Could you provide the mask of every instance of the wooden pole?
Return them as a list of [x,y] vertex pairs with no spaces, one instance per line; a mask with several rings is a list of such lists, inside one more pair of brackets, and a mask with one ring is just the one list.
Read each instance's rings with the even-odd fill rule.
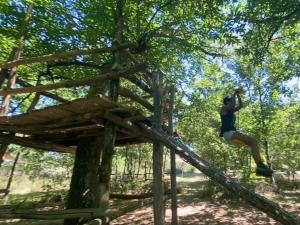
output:
[[130,76],[132,77],[127,77],[127,81],[128,80],[139,87],[140,88],[144,91],[152,95],[153,90],[143,81],[137,78],[138,77]]
[[[153,142],[153,184],[154,202],[153,206],[154,210],[154,225],[164,225],[164,216],[165,218],[164,211],[165,213],[164,206],[164,197],[163,172],[162,170],[163,166],[163,146],[160,140],[154,139]],[[154,112],[154,117],[152,126],[154,130],[162,131],[161,123],[162,125],[162,89],[161,85],[162,81],[162,75],[158,72],[153,72],[153,90]]]
[[68,88],[80,86],[110,79],[117,79],[123,76],[124,77],[129,77],[133,74],[140,71],[144,70],[147,66],[145,64],[141,64],[134,67],[125,70],[117,71],[110,72],[102,75],[102,76],[90,79],[85,79],[70,81],[65,81],[54,84],[44,85],[32,87],[27,87],[15,89],[6,90],[0,91],[0,95],[15,94],[25,93],[42,92],[49,90],[57,89],[62,88]]
[[79,209],[74,209],[58,210],[46,211],[26,210],[22,210],[20,209],[16,210],[12,209],[6,210],[2,210],[0,213],[0,218],[7,219],[13,218],[28,219],[50,220],[61,219],[65,219],[84,218],[89,219],[98,218],[103,216],[116,217],[119,213],[120,215],[121,211],[117,209],[111,209],[105,210],[97,208],[87,208],[81,209],[83,208]]
[[0,137],[0,143],[5,144],[13,144],[40,149],[49,151],[60,152],[69,153],[73,153],[77,150],[75,148],[59,145],[47,142],[40,141],[29,138],[23,137],[18,137],[6,134],[1,134]]
[[[115,148],[116,134],[117,125],[106,119],[104,129],[105,135],[103,140],[103,144],[102,153],[101,163],[98,170],[99,174],[99,181],[98,185],[100,194],[100,198],[99,199],[101,208],[107,208],[109,205],[110,181],[111,181],[112,165],[113,157],[115,153]],[[123,43],[124,21],[124,14],[125,0],[118,0],[115,2],[114,35],[113,46],[117,46]],[[109,85],[109,89],[108,98],[112,101],[117,102],[119,96],[120,80],[118,76],[116,79],[111,79]],[[114,61],[113,70],[119,71],[126,62],[125,60],[119,52],[114,52]],[[105,225],[109,225],[109,218],[101,218],[102,222],[101,224]]]
[[[11,54],[8,59],[9,60],[19,60],[20,57],[24,46],[25,35],[26,35],[29,22],[31,17],[33,5],[33,3],[30,3],[27,8],[27,9],[23,23],[18,35],[18,46],[12,50]],[[7,89],[11,89],[15,84],[17,73],[17,66],[14,66],[9,70],[0,71],[1,76],[0,79],[0,85],[1,87],[7,75],[8,82],[7,80]],[[11,97],[9,94],[5,94],[4,96],[3,94],[2,102],[0,110],[0,116],[4,116],[8,111],[9,110],[10,98]],[[9,145],[7,144],[1,144],[0,149],[0,168],[3,161],[2,157],[3,157]]]
[[151,112],[153,112],[153,105],[151,105],[148,101],[143,98],[140,97],[132,92],[128,89],[126,88],[120,87],[119,92],[119,94],[123,96],[123,97],[127,97],[134,101],[138,102],[139,103]]
[[[40,92],[40,94],[47,97],[55,100],[59,102],[69,102],[69,101],[57,95],[47,92]],[[34,86],[30,84],[25,81],[21,80],[22,79],[17,78],[16,83],[24,87],[34,87]]]
[[74,57],[78,56],[79,55],[89,55],[103,53],[108,53],[117,51],[128,48],[133,46],[133,44],[124,44],[117,46],[113,47],[99,48],[93,49],[75,50],[59,53],[40,56],[27,59],[15,60],[2,64],[0,64],[0,68],[10,68],[15,66],[24,65],[29,65],[35,63],[47,62],[65,58]]
[[[27,8],[27,11],[24,18],[22,26],[19,32],[18,39],[19,44],[12,52],[11,58],[14,60],[19,60],[20,57],[24,46],[25,35],[27,31],[28,24],[31,17],[33,5],[34,4],[30,3]],[[8,73],[7,90],[12,89],[14,86],[16,81],[17,71],[17,66],[13,66]],[[0,113],[1,116],[3,116],[9,111],[10,97],[11,97],[8,92],[7,94],[3,95],[2,103]]]
[[[177,187],[176,180],[176,156],[174,151],[170,151],[170,161],[171,171],[170,175],[171,179],[171,200],[172,220],[172,225],[176,225],[178,224],[177,207]],[[175,91],[175,87],[172,85],[170,88],[170,97],[168,115],[168,131],[169,135],[173,136],[173,115],[174,103]]]
[[8,181],[6,188],[6,191],[4,195],[3,194],[4,204],[7,204],[8,200],[8,196],[10,192],[10,189],[14,174],[15,168],[19,158],[20,154],[20,152],[18,152],[14,161],[11,171]]

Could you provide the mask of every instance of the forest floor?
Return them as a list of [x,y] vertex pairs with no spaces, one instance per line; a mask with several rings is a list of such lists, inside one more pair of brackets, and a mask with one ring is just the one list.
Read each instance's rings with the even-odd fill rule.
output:
[[[250,206],[241,200],[236,198],[229,193],[223,191],[214,184],[201,176],[190,176],[188,177],[178,177],[178,186],[182,188],[182,192],[178,196],[178,220],[180,225],[200,225],[204,224],[213,225],[275,225],[280,224],[261,212]],[[274,201],[282,207],[300,217],[300,190],[299,186],[295,186],[275,192],[271,185],[263,180],[259,180],[252,188],[258,193],[269,199]],[[153,224],[152,211],[151,205],[147,205],[143,207],[122,216],[112,221],[111,225],[149,225]],[[63,224],[63,220],[48,221],[26,220],[19,220],[0,220],[0,225],[59,225]],[[166,213],[166,224],[171,225],[171,218],[170,201],[168,199]],[[112,207],[116,206],[120,207],[130,204],[130,201],[119,201],[112,201]]]
[[[219,192],[213,183],[208,184],[208,181],[199,180],[198,176],[188,178],[179,178],[178,181],[179,186],[183,188],[183,192],[178,197],[178,224],[183,225],[256,225],[279,225],[280,223],[275,221],[262,212],[252,207],[241,200],[236,198],[229,193]],[[282,190],[278,192],[274,192],[274,188],[266,182],[259,180],[254,188],[255,192],[277,203],[286,210],[300,217],[300,191],[299,187],[291,190]],[[112,225],[131,225],[135,224],[144,225],[153,225],[152,210],[151,206],[138,209],[121,217],[120,217],[112,222]],[[170,200],[167,201],[166,218],[166,225],[171,225],[171,211]]]

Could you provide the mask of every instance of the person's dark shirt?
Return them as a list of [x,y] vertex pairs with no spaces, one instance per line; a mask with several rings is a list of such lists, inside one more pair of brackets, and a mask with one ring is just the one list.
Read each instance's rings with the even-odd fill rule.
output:
[[233,110],[228,110],[230,111],[227,111],[226,115],[219,114],[221,115],[221,123],[220,136],[222,137],[223,135],[226,131],[230,131],[234,130],[235,132],[236,128],[235,125],[236,117]]

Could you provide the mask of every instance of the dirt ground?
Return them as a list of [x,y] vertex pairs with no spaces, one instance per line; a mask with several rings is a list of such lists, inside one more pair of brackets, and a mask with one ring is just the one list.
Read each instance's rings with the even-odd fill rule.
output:
[[[217,197],[213,198],[206,196],[203,183],[203,180],[199,180],[196,176],[192,178],[185,178],[179,179],[179,186],[183,189],[182,193],[178,195],[178,217],[179,225],[202,225],[206,224],[211,225],[277,225],[281,224],[268,217],[266,214],[259,211],[242,201],[237,199]],[[258,186],[255,191],[267,198],[276,202],[286,210],[300,217],[300,189],[295,189],[288,191],[275,192],[271,189],[267,187]],[[153,225],[153,220],[152,207],[149,205],[126,214],[111,222],[112,225]],[[17,220],[0,221],[0,225],[59,225],[64,224],[62,220],[49,221]],[[170,201],[168,200],[166,210],[166,225],[171,225],[171,218]]]
[[[184,193],[178,197],[178,224],[183,225],[279,225],[280,223],[272,219],[264,213],[252,207],[240,200],[217,200],[213,201],[204,197],[196,191],[189,194]],[[275,195],[273,192],[266,191],[261,194],[269,199],[274,200],[282,207],[286,210],[300,217],[300,190],[294,190],[279,193]],[[152,207],[144,207],[120,217],[112,222],[112,225],[133,225],[137,224],[142,225],[149,225],[153,224]],[[166,218],[166,225],[171,225],[171,217],[170,202],[167,203]]]

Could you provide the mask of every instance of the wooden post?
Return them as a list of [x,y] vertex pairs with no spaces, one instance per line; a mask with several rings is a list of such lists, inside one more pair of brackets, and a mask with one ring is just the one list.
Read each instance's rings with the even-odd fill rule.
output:
[[[32,11],[33,5],[34,4],[30,3],[27,8],[27,10],[23,22],[20,32],[19,30],[18,39],[19,45],[15,48],[12,51],[8,59],[8,61],[13,60],[19,60],[24,46],[25,34],[26,36],[28,26]],[[4,82],[6,75],[8,80],[7,83],[7,89],[11,89],[15,84],[17,75],[17,66],[13,66],[10,70],[2,70],[2,72],[0,68],[0,86]],[[10,95],[4,95],[2,99],[2,102],[0,110],[0,116],[3,116],[8,112],[10,100]],[[3,157],[9,145],[7,144],[1,144],[0,149],[0,168],[3,161]]]
[[[27,32],[27,28],[31,17],[33,5],[34,4],[30,3],[27,8],[27,11],[24,18],[23,23],[18,35],[18,39],[19,45],[15,48],[12,51],[8,59],[9,61],[12,60],[19,60],[20,57],[23,49],[24,44],[25,36]],[[17,66],[13,66],[10,70],[1,70],[0,68],[0,85],[1,87],[7,75],[8,82],[7,80],[7,89],[11,89],[15,84],[17,72]],[[10,95],[9,94],[3,96],[0,111],[0,116],[4,116],[8,111],[9,109],[10,99]],[[3,161],[3,157],[8,148],[9,144],[1,144],[0,149],[0,168]]]
[[[110,181],[111,180],[112,166],[113,156],[115,152],[115,147],[116,133],[117,125],[111,121],[107,120],[105,123],[105,128],[104,133],[105,133],[103,146],[102,153],[101,163],[99,169],[99,183],[98,185],[100,193],[100,208],[107,208],[109,205]],[[121,43],[123,43],[123,38],[124,18],[123,13],[125,4],[125,0],[116,0],[115,17],[115,29],[113,46],[117,46]],[[118,100],[120,84],[120,80],[118,76],[114,79],[110,80],[109,85],[109,99],[115,102],[119,101]],[[115,52],[113,57],[114,63],[112,69],[117,72],[123,69],[120,65],[126,63],[122,57],[121,58],[120,52]],[[102,225],[108,225],[110,222],[108,218],[102,217]]]
[[[177,196],[176,177],[176,158],[175,153],[174,151],[170,151],[170,162],[171,170],[170,174],[171,182],[171,200],[172,220],[172,225],[176,225],[178,224],[177,211]],[[170,92],[168,116],[168,131],[170,135],[173,135],[173,111],[174,105],[175,87],[173,86],[170,87]]]
[[[164,189],[162,173],[163,173],[162,169],[163,165],[163,147],[162,143],[158,140],[154,140],[153,143],[153,184],[154,202],[153,206],[154,208],[154,225],[164,225]],[[161,73],[157,72],[153,72],[153,88],[154,110],[153,129],[160,131],[162,130],[161,126],[162,122],[162,92],[161,88],[162,78]]]
[[[31,2],[28,6],[22,26],[19,32],[18,39],[19,45],[13,50],[9,60],[11,59],[15,60],[19,60],[20,57],[23,49],[24,44],[25,36],[29,22],[29,21],[31,17],[33,5]],[[17,73],[17,66],[13,66],[7,74],[8,74],[7,90],[8,89],[12,89],[15,84]],[[10,96],[9,94],[3,96],[1,108],[0,113],[1,116],[4,116],[8,111],[9,110]]]
[[3,197],[4,201],[4,204],[7,204],[9,192],[10,192],[10,189],[14,174],[15,168],[19,158],[20,152],[18,152],[14,161],[11,171],[8,181],[6,188],[6,191]]

